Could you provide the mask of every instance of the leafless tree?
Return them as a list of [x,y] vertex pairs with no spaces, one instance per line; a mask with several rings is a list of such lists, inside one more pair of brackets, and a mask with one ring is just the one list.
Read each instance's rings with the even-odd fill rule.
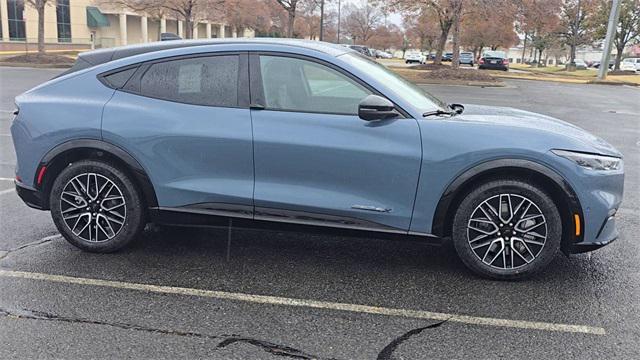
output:
[[345,7],[346,16],[345,21],[346,28],[354,40],[354,42],[360,41],[361,43],[366,44],[373,35],[376,28],[381,24],[382,14],[379,7],[371,4],[368,1],[360,5],[352,4]]
[[296,13],[296,9],[300,0],[276,0],[284,9],[288,13],[288,18],[287,37],[291,38],[293,36],[295,21]]

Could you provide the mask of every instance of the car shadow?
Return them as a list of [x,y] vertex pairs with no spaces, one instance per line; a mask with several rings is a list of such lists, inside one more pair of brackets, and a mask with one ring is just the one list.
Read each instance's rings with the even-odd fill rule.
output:
[[474,314],[493,314],[498,304],[516,314],[540,312],[537,301],[523,302],[522,299],[536,299],[543,295],[555,299],[564,306],[584,306],[596,294],[605,294],[612,285],[608,279],[618,273],[608,267],[604,258],[597,261],[585,254],[569,259],[561,255],[556,258],[546,270],[527,280],[517,281],[495,281],[478,277],[465,268],[450,245],[436,246],[420,242],[326,236],[298,233],[233,229],[228,260],[227,251],[228,234],[226,229],[163,227],[147,230],[134,243],[119,252],[108,254],[94,254],[81,251],[60,239],[22,253],[14,254],[2,265],[13,269],[121,281],[319,300]]

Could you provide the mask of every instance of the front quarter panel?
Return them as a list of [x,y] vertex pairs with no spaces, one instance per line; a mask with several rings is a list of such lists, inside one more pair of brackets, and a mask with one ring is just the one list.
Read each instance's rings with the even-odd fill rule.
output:
[[[618,180],[612,183],[602,175],[580,168],[572,162],[552,153],[551,149],[571,149],[575,151],[593,152],[594,151],[579,140],[541,129],[491,124],[461,120],[451,119],[423,119],[419,121],[422,137],[424,153],[411,231],[423,233],[431,233],[435,212],[439,201],[451,183],[467,171],[485,162],[502,159],[515,159],[532,161],[547,168],[562,177],[578,196],[586,217],[585,226],[585,238],[595,237],[603,220],[591,220],[595,217],[604,219],[602,213],[608,211],[607,206],[618,206],[621,200],[622,190]],[[607,182],[611,184],[603,187],[601,182]],[[619,174],[612,174],[622,177],[622,170]]]

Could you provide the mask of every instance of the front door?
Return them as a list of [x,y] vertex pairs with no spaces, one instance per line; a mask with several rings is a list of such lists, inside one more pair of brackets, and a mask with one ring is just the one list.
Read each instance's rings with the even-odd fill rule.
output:
[[421,159],[421,145],[419,129],[416,120],[408,118],[369,122],[360,119],[357,115],[358,103],[373,91],[366,86],[334,66],[313,59],[273,54],[250,55],[250,57],[255,173],[255,219],[275,220],[316,225],[395,232],[404,232],[409,229],[417,186]]

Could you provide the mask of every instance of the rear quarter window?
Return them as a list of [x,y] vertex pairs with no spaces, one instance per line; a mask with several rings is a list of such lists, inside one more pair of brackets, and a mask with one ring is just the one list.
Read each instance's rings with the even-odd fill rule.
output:
[[134,67],[127,69],[106,75],[102,77],[103,81],[110,87],[117,89],[123,88],[127,82],[135,72],[137,69],[137,67]]
[[152,64],[141,78],[139,90],[140,95],[166,100],[199,105],[229,107],[238,106],[238,85],[239,59],[238,55],[219,55],[166,61]]

